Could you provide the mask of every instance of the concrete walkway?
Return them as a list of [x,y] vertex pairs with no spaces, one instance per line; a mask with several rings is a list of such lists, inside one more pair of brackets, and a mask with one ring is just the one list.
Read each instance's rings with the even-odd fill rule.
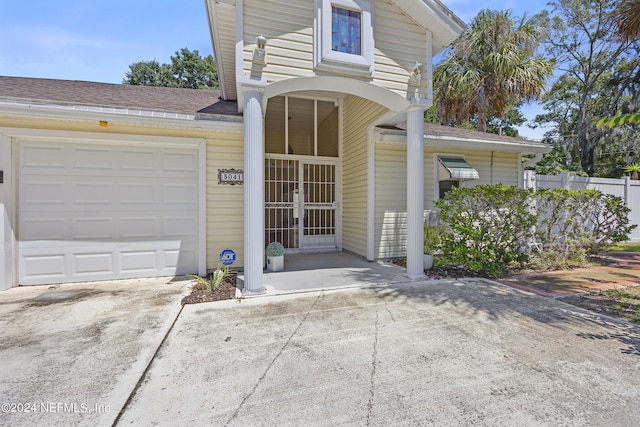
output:
[[622,287],[640,285],[640,253],[618,252],[609,252],[602,258],[606,265],[597,265],[587,268],[581,268],[569,270],[560,270],[540,273],[524,274],[501,280],[500,282],[512,287],[520,289],[550,298],[558,298],[576,294],[594,292]]

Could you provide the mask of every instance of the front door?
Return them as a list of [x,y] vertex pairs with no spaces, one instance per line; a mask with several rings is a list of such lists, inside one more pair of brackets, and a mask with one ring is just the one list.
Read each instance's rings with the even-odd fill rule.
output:
[[337,237],[338,226],[337,193],[338,160],[291,158],[267,155],[265,162],[265,244],[275,241],[280,241],[289,252],[336,250],[338,246]]

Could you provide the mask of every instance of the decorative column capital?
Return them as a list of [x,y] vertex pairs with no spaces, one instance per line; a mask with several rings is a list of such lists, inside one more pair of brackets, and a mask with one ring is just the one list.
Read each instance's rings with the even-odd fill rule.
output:
[[[237,83],[238,103],[239,112],[243,112],[245,107],[245,99],[249,97],[259,97],[260,102],[262,102],[262,96],[264,93],[267,84],[266,80],[261,79],[261,80],[252,79],[246,76],[238,77]],[[261,108],[264,110],[264,106]]]
[[411,111],[420,110],[424,111],[433,105],[432,100],[430,99],[415,98],[411,98],[410,100],[410,104],[407,111]]

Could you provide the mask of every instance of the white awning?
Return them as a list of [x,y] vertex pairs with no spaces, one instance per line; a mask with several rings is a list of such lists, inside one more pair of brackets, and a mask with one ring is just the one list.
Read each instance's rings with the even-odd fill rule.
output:
[[438,157],[440,165],[439,178],[441,180],[446,180],[450,179],[457,180],[468,180],[479,179],[479,173],[461,157]]

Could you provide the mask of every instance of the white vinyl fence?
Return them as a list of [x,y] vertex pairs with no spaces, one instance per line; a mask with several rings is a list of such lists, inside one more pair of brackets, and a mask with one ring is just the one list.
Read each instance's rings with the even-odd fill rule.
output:
[[629,213],[630,224],[639,225],[632,232],[630,236],[630,240],[636,242],[640,241],[640,181],[632,180],[628,177],[617,179],[585,177],[575,176],[565,173],[558,175],[539,175],[532,171],[525,171],[524,178],[524,188],[529,188],[536,189],[540,188],[589,189],[595,189],[605,194],[609,194],[620,197],[631,210]]

